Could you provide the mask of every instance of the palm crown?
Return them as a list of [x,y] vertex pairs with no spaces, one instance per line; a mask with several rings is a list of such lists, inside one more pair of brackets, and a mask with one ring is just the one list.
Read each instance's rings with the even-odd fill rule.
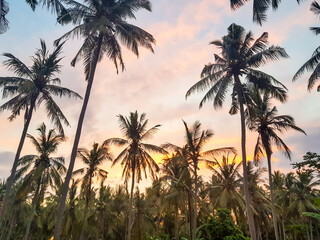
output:
[[258,132],[258,137],[254,152],[254,159],[259,160],[263,154],[264,149],[268,154],[272,154],[272,145],[275,144],[279,150],[283,150],[283,151],[290,160],[291,156],[291,152],[288,146],[284,142],[278,135],[277,132],[281,133],[288,130],[292,129],[305,134],[305,133],[302,129],[295,125],[294,117],[287,115],[278,115],[278,111],[276,106],[271,107],[271,98],[270,94],[266,91],[262,96],[258,89],[254,89],[251,93],[251,102],[248,108],[246,113],[247,119],[247,124],[250,130]]
[[139,182],[142,178],[143,173],[147,178],[147,168],[152,178],[156,177],[155,173],[160,169],[157,164],[149,153],[166,154],[166,151],[160,147],[150,144],[144,143],[144,141],[149,139],[154,134],[157,132],[160,125],[156,125],[148,130],[147,127],[148,121],[146,118],[146,114],[144,113],[140,115],[136,112],[131,112],[129,117],[125,117],[119,114],[119,124],[124,138],[111,138],[106,140],[106,144],[114,144],[118,146],[126,146],[124,150],[114,159],[113,164],[114,165],[120,161],[123,168],[123,176],[126,180],[131,177],[131,173],[135,175],[135,181]]
[[213,99],[213,104],[215,108],[221,107],[226,96],[227,91],[229,87],[233,86],[232,97],[232,105],[234,114],[238,108],[238,94],[235,88],[237,79],[240,76],[244,77],[247,83],[251,83],[262,89],[268,88],[273,97],[285,102],[284,93],[287,88],[273,77],[257,69],[268,62],[289,57],[284,49],[278,46],[272,46],[268,47],[268,33],[264,32],[258,39],[254,41],[252,32],[245,33],[244,28],[235,24],[231,24],[228,29],[228,34],[221,39],[210,42],[221,50],[221,55],[214,54],[215,62],[207,64],[203,69],[201,75],[201,79],[188,90],[186,97],[197,91],[203,91],[210,88],[200,103],[201,108],[205,102]]
[[[253,0],[253,21],[261,25],[262,25],[263,21],[264,23],[267,19],[267,11],[268,11],[271,6],[273,10],[277,10],[279,5],[281,2],[281,0]],[[248,2],[250,1],[248,0],[230,0],[230,4],[232,9],[235,10],[241,7]],[[298,3],[302,2],[304,0],[297,0]]]
[[99,146],[99,144],[94,142],[93,146],[94,147],[90,150],[89,150],[85,148],[79,148],[78,151],[78,156],[86,166],[86,167],[76,170],[73,174],[81,174],[85,172],[85,174],[83,178],[82,179],[82,186],[83,188],[90,187],[92,183],[92,178],[95,177],[102,179],[103,179],[107,178],[107,172],[99,167],[105,160],[112,160],[112,157],[107,146],[103,145]]
[[66,6],[70,6],[67,13],[71,18],[76,27],[62,36],[62,37],[56,41],[59,43],[61,39],[65,39],[81,35],[85,38],[84,43],[76,55],[71,64],[74,66],[79,58],[83,57],[84,59],[86,78],[88,80],[93,57],[92,55],[93,49],[100,48],[97,54],[99,55],[99,60],[101,60],[104,54],[113,61],[118,71],[119,65],[123,71],[124,69],[124,63],[122,57],[122,50],[119,41],[129,48],[134,54],[139,55],[139,45],[153,51],[152,44],[156,42],[152,35],[140,28],[127,22],[126,19],[135,19],[135,12],[141,9],[145,9],[151,12],[151,6],[149,0],[101,0],[97,1],[93,0],[86,0],[83,4],[70,0],[66,0]]
[[[61,175],[65,173],[66,170],[64,166],[64,157],[52,157],[51,155],[56,152],[59,144],[65,140],[64,136],[60,134],[57,134],[55,130],[51,128],[48,132],[46,126],[47,125],[43,124],[36,130],[40,133],[38,139],[33,136],[28,134],[27,136],[36,149],[39,155],[27,155],[20,158],[19,163],[19,168],[17,174],[19,176],[27,172],[27,173],[23,180],[23,183],[20,188],[17,196],[21,196],[21,194],[30,192],[34,190],[38,187],[40,187],[38,194],[42,193],[42,198],[48,186],[60,186],[62,182]],[[28,171],[32,166],[32,168],[28,173]]]
[[25,110],[26,116],[38,106],[45,102],[46,111],[49,117],[61,133],[64,133],[61,121],[62,122],[69,126],[69,123],[59,107],[55,102],[52,95],[61,97],[62,96],[81,98],[78,94],[67,88],[60,87],[61,80],[54,76],[60,72],[61,67],[60,63],[61,59],[59,57],[62,48],[62,44],[56,47],[50,55],[45,42],[41,39],[41,48],[37,50],[35,54],[32,58],[33,63],[31,67],[27,67],[24,63],[13,55],[7,52],[3,55],[9,59],[4,61],[4,65],[17,76],[15,77],[0,77],[0,87],[3,87],[3,98],[14,96],[0,107],[0,111],[7,110],[11,110],[11,115],[8,119],[12,120],[19,115],[21,111]]

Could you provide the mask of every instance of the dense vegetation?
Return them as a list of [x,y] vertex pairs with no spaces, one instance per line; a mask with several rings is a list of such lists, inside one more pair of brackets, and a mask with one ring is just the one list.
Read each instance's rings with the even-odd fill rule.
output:
[[[147,142],[159,131],[160,125],[148,128],[148,120],[145,113],[131,112],[128,116],[118,115],[121,137],[111,137],[100,143],[92,142],[92,146],[79,147],[82,128],[98,63],[105,57],[112,61],[117,72],[125,70],[121,46],[125,46],[138,57],[140,46],[153,52],[154,38],[150,33],[132,24],[127,20],[134,19],[138,10],[152,11],[149,0],[87,0],[80,2],[70,0],[38,1],[27,1],[34,11],[39,3],[56,13],[59,24],[73,24],[73,29],[56,40],[54,50],[50,54],[44,41],[40,41],[41,46],[31,59],[33,64],[29,67],[17,57],[9,53],[2,54],[6,59],[3,64],[14,76],[0,76],[0,85],[5,103],[0,106],[0,111],[10,111],[10,122],[22,114],[24,119],[21,136],[9,178],[0,181],[0,239],[16,239],[31,240],[58,239],[159,240],[211,240],[320,239],[320,196],[319,187],[320,157],[317,153],[307,152],[300,163],[293,163],[293,170],[286,174],[277,170],[273,171],[271,158],[275,147],[290,159],[292,153],[281,136],[290,130],[305,134],[290,115],[280,115],[275,104],[287,102],[288,89],[278,80],[260,69],[265,65],[289,56],[282,46],[269,45],[267,31],[255,39],[253,33],[234,23],[229,26],[226,35],[209,43],[218,49],[212,62],[203,67],[200,79],[186,92],[186,98],[197,92],[207,91],[200,103],[200,108],[206,103],[212,101],[215,109],[221,108],[230,89],[231,93],[230,115],[239,113],[241,126],[241,160],[237,161],[238,150],[230,146],[206,150],[205,145],[213,140],[213,130],[203,129],[199,121],[192,123],[183,122],[185,143],[181,146],[168,142],[158,146]],[[56,155],[59,145],[66,140],[63,127],[70,124],[52,96],[82,98],[76,92],[60,86],[61,54],[65,39],[80,37],[83,42],[71,63],[73,67],[81,59],[84,64],[85,81],[87,85],[73,143],[69,165],[65,167],[65,158]],[[312,90],[320,76],[320,51],[318,47],[310,59],[298,70],[292,80],[297,79],[307,71],[313,72],[308,80],[308,91]],[[43,122],[37,130],[38,136],[28,134],[33,114],[43,104],[48,117],[57,129],[48,129]],[[253,20],[261,25],[266,19],[267,10],[271,7],[276,10],[280,1],[253,0]],[[123,169],[123,183],[112,187],[108,181],[108,169],[103,169],[101,164],[112,160],[112,166],[119,163]],[[9,30],[6,15],[9,10],[6,0],[0,0],[0,34]],[[256,132],[258,136],[252,159],[248,159],[246,149],[247,130]],[[37,154],[20,156],[25,140],[32,142]],[[149,176],[153,183],[143,191],[138,186],[141,180]],[[231,0],[231,8],[237,9],[249,1]],[[207,181],[201,174],[201,168],[211,169],[211,177]],[[310,8],[315,14],[320,15],[320,5],[314,1]],[[266,157],[268,169],[261,167],[262,157]],[[82,168],[74,169],[76,159],[84,164]],[[114,147],[120,148],[119,156],[113,156]],[[160,155],[163,161],[157,162],[154,158],[155,154]],[[312,27],[314,34],[320,34],[319,27]],[[263,178],[268,175],[268,182]]]

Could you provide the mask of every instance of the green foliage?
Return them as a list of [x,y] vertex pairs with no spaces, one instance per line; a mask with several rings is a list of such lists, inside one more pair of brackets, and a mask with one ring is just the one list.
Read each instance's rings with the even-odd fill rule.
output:
[[232,218],[230,210],[226,209],[218,209],[215,215],[209,218],[208,222],[201,226],[199,232],[199,236],[200,236],[205,240],[250,240],[244,236],[241,230],[237,227]]

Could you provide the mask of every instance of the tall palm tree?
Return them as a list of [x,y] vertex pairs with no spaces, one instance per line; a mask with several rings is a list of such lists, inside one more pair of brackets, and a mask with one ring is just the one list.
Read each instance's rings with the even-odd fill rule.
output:
[[132,210],[133,206],[133,195],[135,182],[139,183],[143,175],[147,178],[147,169],[152,179],[156,179],[156,174],[159,170],[158,165],[149,153],[162,154],[168,153],[162,148],[155,145],[144,143],[144,141],[149,139],[154,134],[157,132],[160,125],[156,125],[148,130],[147,127],[148,121],[146,118],[146,114],[144,113],[139,116],[138,112],[136,111],[130,113],[129,117],[124,117],[123,115],[119,115],[119,124],[124,138],[111,138],[105,141],[106,145],[113,144],[121,147],[126,146],[114,160],[112,166],[120,162],[123,169],[122,177],[124,177],[126,182],[131,178],[130,206],[131,208],[129,215],[127,230],[127,240],[131,240],[131,231],[134,223]]
[[[37,129],[40,137],[36,138],[28,134],[27,136],[35,147],[39,155],[26,155],[19,159],[19,167],[18,171],[23,173],[28,172],[24,178],[22,184],[17,193],[16,198],[21,198],[21,196],[31,192],[33,192],[32,202],[33,214],[28,218],[26,231],[24,236],[24,240],[28,239],[32,222],[35,214],[39,210],[40,204],[48,187],[55,185],[61,185],[62,180],[61,176],[65,173],[66,169],[64,166],[64,157],[52,157],[51,155],[55,153],[60,143],[65,141],[64,134],[57,134],[55,130],[51,128],[48,132],[46,126],[44,123]],[[32,166],[32,170],[28,171]]]
[[258,167],[254,167],[258,163],[250,161],[252,162],[248,162],[248,170],[249,190],[252,201],[251,205],[254,212],[255,223],[257,228],[257,239],[263,239],[262,235],[264,231],[267,233],[270,228],[270,211],[271,213],[270,206],[270,201],[267,196],[266,192],[263,187],[261,187],[262,180],[262,175],[266,172],[265,168]]
[[18,162],[28,129],[33,113],[41,104],[45,104],[47,115],[53,123],[58,129],[63,136],[64,133],[62,123],[69,126],[69,123],[61,110],[54,100],[52,96],[63,96],[81,98],[78,94],[67,88],[59,86],[61,84],[61,80],[55,76],[61,69],[60,61],[61,61],[60,55],[62,48],[62,44],[58,45],[53,51],[52,53],[49,53],[46,44],[43,40],[40,40],[41,48],[37,50],[35,54],[32,58],[32,67],[27,67],[20,59],[9,53],[5,53],[4,56],[8,59],[4,61],[4,65],[17,76],[15,77],[0,77],[0,87],[3,87],[3,98],[13,97],[1,106],[0,107],[0,111],[9,110],[11,111],[10,121],[14,120],[23,111],[25,112],[24,117],[24,126],[11,171],[11,174],[8,180],[6,190],[3,206],[0,212],[1,217],[6,208],[6,206],[15,177]]
[[103,143],[100,147],[98,143],[94,143],[92,149],[90,150],[83,148],[78,148],[78,156],[82,161],[87,166],[74,171],[74,175],[86,173],[81,180],[82,182],[82,191],[85,195],[85,202],[84,217],[81,234],[80,240],[84,239],[86,235],[85,229],[87,222],[87,216],[90,199],[91,199],[93,178],[95,177],[99,178],[103,180],[107,178],[107,172],[99,167],[105,160],[112,160],[112,157],[108,147]]
[[[281,2],[281,0],[253,0],[253,21],[261,25],[262,25],[263,21],[264,23],[267,19],[267,11],[268,11],[271,6],[273,10],[277,10],[279,5]],[[230,4],[232,9],[235,10],[241,7],[246,4],[250,0],[230,0]],[[298,3],[302,2],[304,0],[297,0]]]
[[165,148],[172,149],[175,151],[182,151],[185,149],[188,165],[194,176],[194,199],[193,203],[194,203],[193,209],[194,213],[193,212],[192,233],[192,240],[195,240],[196,235],[197,221],[197,211],[198,205],[197,207],[198,189],[198,171],[200,162],[210,162],[206,157],[212,157],[216,156],[220,154],[231,152],[236,153],[235,149],[231,147],[226,147],[214,149],[203,151],[205,145],[211,138],[214,134],[212,130],[208,129],[209,130],[201,130],[201,122],[196,121],[191,128],[188,127],[186,122],[183,121],[185,129],[185,135],[186,143],[184,147],[182,148],[170,143],[167,143],[162,146]]
[[119,41],[131,50],[137,56],[139,56],[139,46],[145,47],[153,52],[152,44],[156,42],[152,35],[140,28],[127,22],[128,19],[135,19],[135,14],[138,10],[143,9],[151,11],[151,6],[149,0],[126,0],[98,1],[90,0],[86,1],[82,4],[71,0],[66,0],[66,6],[70,7],[68,13],[76,27],[62,36],[57,42],[70,37],[75,37],[82,36],[84,40],[83,44],[71,64],[74,66],[80,58],[84,58],[85,72],[85,78],[87,82],[85,97],[79,118],[67,174],[64,185],[62,190],[62,194],[57,215],[57,221],[55,229],[55,240],[59,240],[62,228],[63,213],[69,185],[73,170],[85,114],[87,107],[95,74],[96,66],[105,54],[114,63],[118,72],[118,65],[124,71],[124,63],[122,57],[122,50]]
[[[308,87],[307,87],[310,92],[313,87],[314,87],[320,76],[320,60],[319,62],[320,54],[320,47],[317,47],[315,51],[313,53],[310,59],[304,63],[293,77],[293,81],[297,80],[300,77],[306,72],[307,72],[311,71],[312,73],[308,80]],[[320,6],[315,0],[311,5],[311,11],[313,11],[316,15],[320,16]],[[320,27],[313,27],[311,28],[310,28],[316,35],[320,35]],[[317,88],[317,91],[320,92],[320,83]]]
[[282,98],[285,87],[273,77],[257,69],[261,66],[270,61],[277,60],[281,58],[289,58],[284,49],[278,46],[272,46],[268,47],[268,33],[263,33],[255,42],[251,32],[246,33],[244,28],[235,24],[231,24],[228,29],[228,35],[224,36],[221,40],[216,40],[210,43],[222,50],[220,55],[215,54],[215,63],[211,63],[205,66],[201,74],[201,79],[188,90],[186,97],[195,92],[199,91],[203,91],[210,88],[200,103],[200,109],[205,102],[213,99],[213,104],[215,108],[220,108],[224,102],[228,89],[232,86],[232,107],[230,113],[235,114],[240,108],[241,126],[241,133],[242,157],[244,184],[244,189],[247,213],[251,237],[255,240],[256,233],[255,229],[253,216],[250,207],[250,198],[248,190],[246,147],[246,136],[245,115],[244,106],[246,102],[245,86],[241,78],[247,82],[252,83],[260,88],[266,88],[270,91],[272,95],[280,100],[286,100]]
[[288,146],[284,142],[278,135],[277,132],[281,133],[288,130],[292,129],[305,134],[305,132],[300,128],[296,126],[293,117],[286,115],[278,115],[278,111],[275,106],[271,108],[271,97],[268,92],[264,92],[263,97],[257,88],[251,90],[250,104],[248,106],[246,114],[247,116],[247,124],[249,129],[258,133],[258,137],[254,152],[254,160],[260,160],[261,157],[264,151],[267,157],[270,194],[272,208],[273,222],[275,235],[277,240],[279,239],[277,220],[272,180],[272,174],[271,159],[273,151],[272,149],[272,145],[276,145],[281,152],[282,150],[287,158],[291,159],[291,152]]

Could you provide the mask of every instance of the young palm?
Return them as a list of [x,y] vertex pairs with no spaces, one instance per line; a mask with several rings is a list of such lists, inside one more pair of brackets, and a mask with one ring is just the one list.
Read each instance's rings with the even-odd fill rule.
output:
[[291,159],[291,152],[289,148],[278,135],[277,132],[281,133],[288,130],[292,129],[305,134],[303,130],[295,125],[295,121],[291,116],[287,115],[278,115],[278,111],[276,107],[271,108],[271,98],[270,94],[266,91],[262,96],[258,89],[253,89],[251,92],[251,101],[248,106],[246,114],[247,118],[247,124],[250,130],[258,133],[258,137],[254,152],[254,160],[259,160],[265,151],[267,157],[269,182],[271,202],[272,208],[273,222],[275,234],[277,240],[279,239],[277,223],[277,216],[272,182],[272,178],[271,157],[273,152],[272,145],[276,145],[279,150],[283,151],[288,158]]
[[244,106],[246,103],[246,88],[243,80],[249,83],[252,83],[259,88],[268,89],[273,97],[277,98],[284,102],[283,93],[287,88],[273,77],[257,69],[261,66],[270,61],[277,60],[281,58],[289,58],[284,49],[278,46],[272,46],[268,47],[268,33],[263,33],[255,42],[251,32],[246,33],[243,27],[232,23],[228,29],[228,35],[224,36],[221,40],[216,40],[210,43],[222,50],[220,55],[215,54],[215,63],[211,63],[205,66],[201,74],[201,80],[191,87],[187,93],[186,98],[194,92],[203,91],[210,88],[200,103],[200,109],[206,101],[213,100],[214,108],[220,108],[224,102],[228,89],[232,87],[232,107],[230,113],[235,114],[240,108],[241,126],[242,162],[243,166],[244,188],[247,213],[251,237],[255,240],[255,229],[253,216],[250,207],[250,198],[248,190],[246,149],[246,145],[245,141],[246,137],[246,132]]
[[194,123],[191,129],[187,126],[187,123],[183,121],[185,128],[185,133],[186,143],[183,148],[177,146],[170,143],[167,143],[162,146],[165,148],[172,149],[175,151],[180,152],[185,151],[188,164],[190,169],[193,173],[194,177],[194,204],[193,208],[194,214],[193,212],[192,233],[192,240],[194,240],[196,236],[197,220],[197,209],[198,187],[198,171],[200,162],[210,162],[206,157],[212,157],[216,156],[220,154],[231,152],[236,153],[235,149],[231,147],[227,147],[214,149],[203,151],[205,145],[211,138],[214,134],[212,130],[208,129],[209,130],[201,130],[201,123],[197,121]]
[[93,147],[90,151],[84,148],[78,148],[78,157],[81,159],[83,163],[87,165],[86,167],[78,169],[79,170],[74,171],[74,175],[86,173],[81,180],[82,182],[82,191],[85,196],[85,204],[84,217],[81,234],[80,239],[86,239],[85,236],[86,236],[85,229],[87,222],[87,216],[89,204],[91,198],[93,178],[95,177],[99,179],[99,178],[103,180],[107,178],[107,172],[99,167],[105,160],[112,160],[112,158],[108,147],[103,143],[100,147],[98,143],[93,143]]
[[52,96],[63,96],[81,98],[78,94],[66,88],[60,86],[61,80],[55,76],[61,69],[61,65],[59,64],[61,60],[60,56],[62,48],[62,45],[57,46],[50,54],[45,43],[42,39],[41,42],[41,48],[36,51],[35,56],[32,57],[32,66],[28,67],[20,60],[10,53],[5,53],[4,56],[8,59],[4,61],[4,65],[17,76],[15,77],[0,77],[0,87],[3,87],[3,98],[11,97],[12,98],[0,107],[0,111],[9,110],[11,111],[10,121],[14,120],[20,113],[24,111],[24,126],[11,171],[11,174],[8,180],[5,198],[4,200],[3,207],[0,213],[2,214],[6,206],[15,177],[19,158],[33,113],[40,105],[44,104],[47,115],[53,123],[58,129],[63,136],[64,133],[62,123],[69,126],[69,123],[61,110],[54,100]]
[[126,182],[131,178],[130,207],[131,207],[127,229],[127,240],[131,240],[131,230],[134,224],[133,217],[133,198],[135,182],[139,183],[143,175],[147,178],[147,169],[152,179],[156,179],[156,174],[159,170],[159,167],[150,154],[150,153],[161,154],[166,154],[167,152],[163,149],[155,145],[144,143],[144,141],[150,138],[157,132],[160,125],[156,125],[148,130],[147,127],[148,121],[146,118],[146,114],[144,113],[140,115],[136,112],[131,112],[129,117],[125,117],[119,114],[119,124],[124,138],[111,138],[105,141],[106,145],[113,144],[121,147],[126,146],[114,160],[112,166],[120,162],[123,169],[122,177],[124,177]]
[[[308,61],[304,63],[294,76],[293,81],[297,80],[297,79],[305,73],[311,71],[312,73],[308,80],[308,90],[311,91],[311,89],[315,86],[317,81],[319,80],[320,74],[320,64],[319,60],[320,54],[320,47],[318,47],[313,53],[311,57]],[[311,5],[311,11],[313,11],[316,15],[320,15],[320,6],[315,0]],[[312,27],[311,29],[316,35],[320,35],[320,27]],[[320,83],[317,88],[317,91],[320,92]]]
[[122,57],[122,51],[120,42],[131,50],[137,56],[139,56],[139,46],[145,47],[153,52],[152,44],[156,42],[152,35],[140,28],[127,22],[128,19],[135,19],[135,14],[138,10],[143,9],[151,11],[150,0],[114,0],[110,1],[104,0],[100,1],[90,0],[86,1],[82,4],[71,0],[65,0],[66,6],[70,7],[68,13],[76,27],[62,36],[57,42],[70,37],[75,37],[82,36],[84,40],[82,45],[71,64],[74,66],[80,58],[84,58],[85,72],[85,78],[87,82],[85,97],[79,118],[67,174],[63,188],[57,216],[57,223],[55,229],[55,240],[59,240],[62,228],[63,213],[69,184],[74,166],[84,118],[90,95],[95,73],[96,67],[98,63],[104,55],[110,59],[115,65],[117,72],[119,67],[124,71],[124,63]]
[[60,143],[66,140],[61,133],[58,135],[54,129],[48,131],[44,123],[37,129],[40,137],[36,138],[28,134],[27,136],[35,147],[39,155],[26,155],[19,159],[19,166],[18,173],[19,175],[27,172],[19,189],[16,195],[16,198],[20,198],[33,191],[32,203],[33,213],[28,220],[24,240],[27,240],[29,235],[30,229],[35,213],[39,210],[41,202],[48,187],[61,185],[62,181],[61,177],[65,172],[64,161],[64,157],[52,157],[51,155],[55,153]]

